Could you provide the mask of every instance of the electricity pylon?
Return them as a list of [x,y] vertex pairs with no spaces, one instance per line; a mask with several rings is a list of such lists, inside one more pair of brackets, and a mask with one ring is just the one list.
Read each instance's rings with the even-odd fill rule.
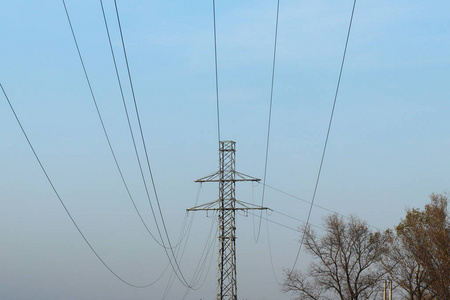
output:
[[189,211],[211,210],[218,211],[219,237],[218,271],[217,288],[217,300],[237,300],[236,258],[235,240],[236,240],[235,212],[238,210],[264,210],[268,208],[261,207],[235,199],[235,186],[236,182],[245,181],[254,181],[259,183],[260,179],[256,178],[240,173],[235,170],[235,141],[219,141],[219,171],[205,177],[195,180],[195,182],[219,182],[219,199],[202,205],[187,209]]

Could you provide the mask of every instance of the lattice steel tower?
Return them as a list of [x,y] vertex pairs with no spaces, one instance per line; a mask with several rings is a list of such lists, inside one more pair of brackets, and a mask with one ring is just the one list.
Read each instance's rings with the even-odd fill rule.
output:
[[188,209],[188,211],[211,210],[218,211],[219,237],[218,271],[217,292],[217,300],[237,300],[236,257],[236,252],[235,243],[236,237],[235,214],[236,210],[261,210],[267,208],[236,200],[235,195],[235,184],[239,181],[261,181],[259,179],[240,173],[235,170],[235,141],[220,141],[219,146],[219,171],[195,181],[196,182],[219,182],[219,199],[205,204]]

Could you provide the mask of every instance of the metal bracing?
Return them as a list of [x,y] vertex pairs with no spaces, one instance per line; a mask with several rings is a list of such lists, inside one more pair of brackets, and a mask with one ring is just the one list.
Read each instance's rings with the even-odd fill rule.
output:
[[235,185],[237,181],[259,181],[261,180],[235,171],[235,141],[220,141],[219,156],[219,171],[205,177],[196,180],[196,182],[219,182],[219,199],[205,204],[188,209],[188,211],[211,210],[218,210],[219,238],[218,270],[217,291],[217,300],[237,300],[236,257],[235,239],[236,241],[235,210],[257,210],[268,209],[264,207],[260,207],[241,201],[236,200],[235,193]]

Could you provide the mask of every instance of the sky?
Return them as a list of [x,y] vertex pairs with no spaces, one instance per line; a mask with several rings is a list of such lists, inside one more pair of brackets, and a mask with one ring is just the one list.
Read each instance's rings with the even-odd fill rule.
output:
[[[193,181],[218,170],[218,148],[215,81],[212,1],[117,1],[140,118],[161,209],[171,242],[179,256],[180,267],[188,282],[195,282],[195,290],[188,291],[178,280],[172,281],[166,253],[146,231],[124,187],[104,135],[84,74],[61,1],[17,1],[0,1],[0,81],[42,163],[68,210],[95,250],[118,276],[136,285],[146,285],[163,276],[149,288],[131,288],[112,275],[93,254],[69,218],[39,166],[4,96],[0,94],[0,195],[0,291],[2,299],[185,299],[215,299],[217,258],[216,215],[204,212],[186,213],[188,207],[218,199],[217,184],[198,184]],[[384,230],[397,225],[407,208],[424,207],[430,194],[449,191],[450,107],[450,3],[446,1],[366,1],[358,0],[327,149],[310,222],[319,233],[322,218],[332,211],[346,216],[354,214],[367,222],[373,230]],[[280,1],[280,8],[269,151],[264,205],[275,211],[264,214],[259,231],[259,218],[246,213],[237,213],[237,266],[239,299],[291,299],[291,295],[282,293],[283,268],[292,268],[298,250],[299,228],[306,221],[320,162],[338,78],[353,1]],[[216,6],[220,121],[221,139],[236,141],[236,169],[243,173],[263,179],[268,120],[277,1],[216,1]],[[137,207],[151,233],[158,234],[138,166],[116,78],[99,1],[65,1],[97,103],[117,159]],[[128,107],[134,108],[112,0],[103,1]],[[237,187],[237,199],[261,205],[262,184],[241,183]],[[312,258],[301,251],[296,268],[305,270]],[[138,134],[136,115],[130,110],[132,129]],[[138,139],[138,152],[144,160],[142,143]],[[151,203],[158,208],[151,188]],[[147,168],[144,178],[150,183]]]

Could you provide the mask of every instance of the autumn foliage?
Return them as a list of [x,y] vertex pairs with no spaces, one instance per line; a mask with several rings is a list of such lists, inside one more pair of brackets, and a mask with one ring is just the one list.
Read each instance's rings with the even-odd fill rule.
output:
[[426,205],[424,210],[414,209],[408,210],[406,216],[395,229],[399,238],[400,238],[405,251],[413,258],[423,271],[423,281],[433,298],[445,300],[450,299],[450,220],[448,212],[448,200],[446,196],[438,194],[431,194],[431,204]]

